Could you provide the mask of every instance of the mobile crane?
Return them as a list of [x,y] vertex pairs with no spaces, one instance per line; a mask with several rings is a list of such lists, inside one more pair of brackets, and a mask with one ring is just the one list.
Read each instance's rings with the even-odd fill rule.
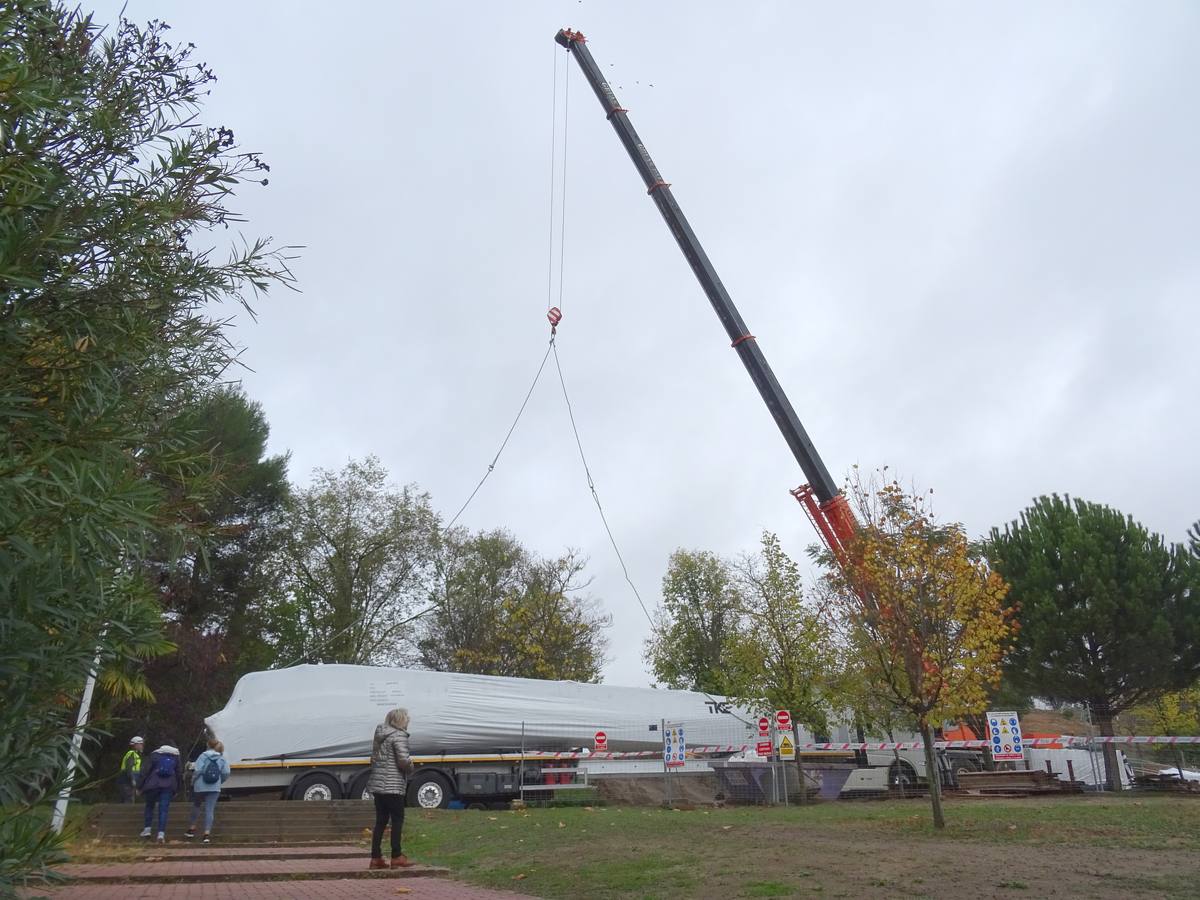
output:
[[555,36],[555,41],[574,56],[583,74],[605,110],[608,119],[688,262],[773,418],[807,479],[807,483],[790,492],[799,501],[825,543],[840,562],[845,562],[848,543],[857,529],[857,522],[845,497],[838,489],[754,337],[750,332],[671,191],[656,166],[590,52],[583,33],[562,28]]

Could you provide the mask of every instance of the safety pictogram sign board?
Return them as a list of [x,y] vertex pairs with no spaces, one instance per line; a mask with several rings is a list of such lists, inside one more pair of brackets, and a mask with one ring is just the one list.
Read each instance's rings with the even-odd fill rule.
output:
[[795,747],[792,738],[789,734],[783,734],[780,739],[779,746],[779,753],[780,759],[787,760],[795,760]]
[[1015,711],[989,711],[987,714],[988,738],[993,759],[997,761],[1016,760],[1024,760],[1024,742],[1018,716]]
[[686,753],[686,738],[683,724],[664,724],[664,746],[663,755],[665,764],[668,768],[684,766]]
[[759,741],[756,745],[756,751],[757,755],[765,757],[771,756],[774,751],[771,741],[767,740],[768,741]]

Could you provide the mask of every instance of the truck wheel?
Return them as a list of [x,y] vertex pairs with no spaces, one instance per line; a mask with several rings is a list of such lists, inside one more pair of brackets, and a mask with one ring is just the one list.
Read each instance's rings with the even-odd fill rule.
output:
[[371,800],[373,796],[366,786],[371,772],[368,770],[360,773],[352,780],[350,789],[348,793],[348,799],[359,800]]
[[447,808],[452,798],[450,785],[444,777],[434,772],[428,772],[417,775],[408,786],[408,797],[410,805],[424,809],[443,809]]
[[918,784],[916,772],[912,765],[906,761],[893,761],[888,768],[888,782],[890,786],[905,789],[915,788]]
[[976,760],[968,758],[960,758],[952,762],[953,769],[956,775],[966,774],[981,771],[983,766]]
[[291,789],[290,794],[290,800],[317,801],[329,801],[341,799],[342,795],[342,788],[340,782],[333,776],[325,773],[317,772],[308,774],[296,780]]

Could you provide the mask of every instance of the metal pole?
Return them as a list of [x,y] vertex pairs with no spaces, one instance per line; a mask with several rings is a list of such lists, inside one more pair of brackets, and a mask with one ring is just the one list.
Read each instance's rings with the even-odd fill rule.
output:
[[56,835],[61,834],[64,826],[78,759],[80,755],[85,728],[90,716],[90,710],[97,674],[101,659],[102,650],[98,648],[91,668],[86,679],[76,723],[70,754],[68,758],[65,780],[53,810],[51,828]]
[[1084,705],[1089,735],[1089,740],[1087,748],[1095,786],[1102,790],[1107,790],[1107,784],[1105,780],[1101,778],[1095,757],[1094,728],[1090,703]]
[[664,798],[666,806],[670,807],[672,803],[670,779],[670,768],[668,764],[667,753],[667,743],[666,724],[665,719],[660,719],[660,734],[662,750],[664,778]]
[[777,805],[780,801],[778,778],[778,761],[777,746],[778,732],[772,715],[770,727],[771,753],[769,757],[772,789],[771,794],[771,805]]
[[521,728],[521,754],[519,764],[519,770],[518,793],[519,797],[523,802],[525,785],[524,778],[524,767],[526,746],[525,743],[525,721],[522,719]]
[[806,778],[800,750],[799,729],[798,721],[793,720],[793,738],[795,750],[795,758],[798,776],[800,791],[800,804],[803,805],[807,803],[806,790]]

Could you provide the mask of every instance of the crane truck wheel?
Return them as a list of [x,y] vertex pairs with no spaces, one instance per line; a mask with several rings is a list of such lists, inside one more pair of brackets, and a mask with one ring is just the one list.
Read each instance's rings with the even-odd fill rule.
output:
[[978,760],[963,757],[952,761],[953,769],[956,775],[968,774],[976,772],[982,771],[982,766]]
[[915,768],[905,760],[891,762],[888,771],[888,782],[890,786],[903,789],[911,789],[917,787],[918,779]]
[[408,801],[410,806],[418,807],[424,809],[444,809],[448,807],[453,795],[449,782],[441,775],[435,772],[424,772],[418,774],[413,778],[408,787]]
[[351,783],[347,798],[355,800],[371,800],[373,796],[367,788],[367,784],[370,774],[370,770],[366,770],[355,776]]
[[337,778],[330,774],[319,772],[314,772],[302,776],[296,779],[290,789],[288,797],[292,800],[315,801],[327,801],[338,800],[342,798],[342,787]]

